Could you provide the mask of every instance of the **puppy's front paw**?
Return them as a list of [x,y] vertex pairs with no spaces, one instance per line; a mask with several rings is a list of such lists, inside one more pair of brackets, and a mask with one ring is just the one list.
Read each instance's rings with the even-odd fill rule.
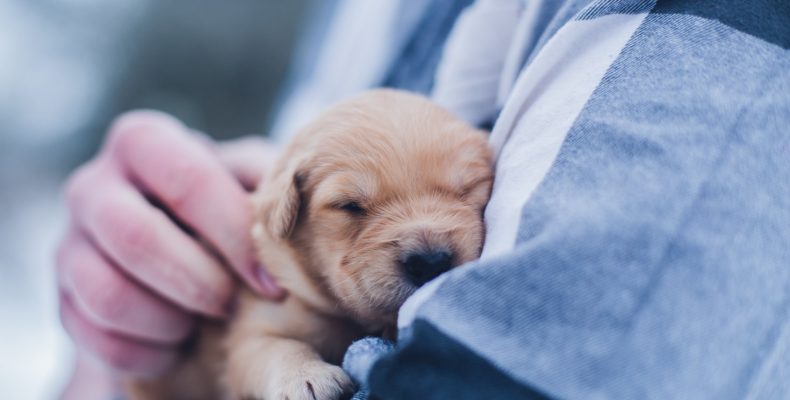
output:
[[275,382],[277,394],[274,398],[280,400],[336,400],[350,397],[354,390],[354,384],[341,368],[321,361],[311,361],[304,364],[297,369],[285,372],[280,378],[279,382]]

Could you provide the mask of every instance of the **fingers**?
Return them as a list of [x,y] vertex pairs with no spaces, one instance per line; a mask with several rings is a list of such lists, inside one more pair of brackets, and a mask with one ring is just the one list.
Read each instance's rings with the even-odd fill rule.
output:
[[74,304],[91,323],[105,330],[153,342],[175,344],[186,338],[194,326],[193,317],[145,289],[121,272],[96,250],[88,240],[75,229],[71,229],[62,243],[58,253],[59,275],[68,289]]
[[176,347],[162,347],[144,343],[98,329],[82,316],[68,296],[62,294],[60,303],[62,324],[66,330],[72,337],[78,346],[114,370],[123,374],[144,377],[151,377],[159,375],[174,365],[178,356]]
[[132,187],[114,175],[114,171],[97,163],[83,168],[74,176],[67,189],[67,200],[75,220],[96,246],[117,265],[136,280],[160,295],[186,309],[218,317],[226,316],[234,287],[233,280],[220,264],[197,242],[182,231],[160,210],[153,207]]
[[163,114],[152,112],[129,113],[117,121],[111,130],[110,151],[117,159],[124,172],[167,207],[176,217],[196,231],[204,239],[210,243],[250,286],[262,294],[272,297],[282,296],[282,291],[257,263],[250,235],[251,221],[251,210],[247,194],[244,189],[222,165],[210,149],[188,135],[188,130],[177,121]]

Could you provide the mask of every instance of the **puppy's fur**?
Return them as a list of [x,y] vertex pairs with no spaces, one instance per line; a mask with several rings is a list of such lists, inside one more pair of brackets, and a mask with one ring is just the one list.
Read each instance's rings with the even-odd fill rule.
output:
[[189,399],[338,399],[353,391],[353,384],[337,365],[350,341],[366,335],[393,333],[398,307],[421,283],[448,268],[478,257],[484,234],[482,211],[489,197],[492,181],[491,157],[484,135],[422,97],[391,90],[370,91],[333,108],[299,132],[254,198],[256,221],[253,232],[261,261],[289,293],[284,302],[265,301],[247,292],[241,293],[238,314],[227,328],[205,324],[196,355],[167,377],[157,382],[135,382],[131,391],[136,398]]

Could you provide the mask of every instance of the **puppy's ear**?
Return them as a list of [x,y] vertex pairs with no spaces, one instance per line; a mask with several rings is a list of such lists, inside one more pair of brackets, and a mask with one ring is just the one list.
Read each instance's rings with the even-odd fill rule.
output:
[[257,223],[274,238],[284,239],[289,237],[295,225],[302,202],[302,183],[304,182],[306,170],[302,167],[304,162],[293,160],[278,170],[275,170],[273,175],[265,182],[260,185],[255,197],[256,215]]

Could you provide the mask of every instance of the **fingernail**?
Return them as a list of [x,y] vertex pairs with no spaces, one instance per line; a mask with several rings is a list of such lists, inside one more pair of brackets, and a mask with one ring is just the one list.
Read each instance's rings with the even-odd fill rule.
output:
[[274,279],[266,270],[266,269],[260,266],[256,266],[255,270],[256,272],[256,277],[264,294],[277,299],[281,298],[286,292],[276,283]]

